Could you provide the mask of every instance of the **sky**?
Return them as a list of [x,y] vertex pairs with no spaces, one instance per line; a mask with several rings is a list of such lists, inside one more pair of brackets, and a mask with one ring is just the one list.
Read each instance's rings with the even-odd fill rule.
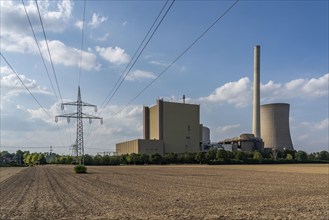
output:
[[[202,33],[236,1],[200,1],[178,0],[174,2],[165,17],[112,99],[107,103],[108,96],[130,61],[163,7],[167,10],[172,1],[136,1],[86,1],[84,18],[84,1],[37,1],[45,32],[44,36],[35,1],[23,0],[38,43],[34,39],[28,19],[21,1],[0,0],[0,19],[1,53],[7,62],[1,57],[1,150],[15,151],[19,149],[34,152],[49,152],[51,146],[54,153],[71,155],[76,136],[76,120],[67,121],[61,117],[56,124],[54,116],[77,111],[74,107],[67,106],[61,111],[61,102],[77,101],[77,90],[80,85],[83,101],[98,106],[98,112],[86,107],[82,111],[104,118],[103,126],[95,119],[92,124],[84,120],[84,141],[85,153],[95,155],[101,152],[115,151],[115,143],[143,137],[142,107],[154,105],[159,98],[169,101],[181,102],[184,94],[187,98],[187,103],[200,104],[200,122],[210,128],[212,142],[238,136],[243,133],[252,133],[253,47],[261,45],[261,104],[284,102],[290,104],[290,130],[294,148],[308,152],[328,151],[328,92],[329,86],[328,17],[329,1],[257,1],[241,0],[190,48],[183,56],[179,57]],[[35,101],[16,76],[13,69],[40,104]],[[136,95],[155,79],[154,83],[135,99]]]

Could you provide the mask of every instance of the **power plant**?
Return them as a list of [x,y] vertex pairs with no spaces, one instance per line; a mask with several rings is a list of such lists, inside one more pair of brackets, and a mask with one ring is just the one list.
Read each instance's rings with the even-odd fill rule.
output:
[[229,138],[214,144],[210,144],[210,129],[200,124],[200,105],[185,104],[185,96],[183,96],[183,103],[166,102],[161,99],[157,100],[157,104],[151,107],[144,106],[143,116],[144,118],[143,127],[144,138],[115,144],[117,155],[135,153],[140,153],[151,155],[155,153],[162,155],[169,153],[175,153],[182,154],[188,152],[194,152],[205,151],[213,147],[220,147],[224,149],[246,151],[250,152],[256,150],[261,151],[274,149],[281,150],[288,149],[293,151],[293,147],[290,134],[289,121],[289,111],[290,105],[286,103],[272,103],[260,106],[260,45],[254,46],[254,62],[253,107],[252,133],[241,134],[239,137]]
[[290,105],[286,103],[273,103],[271,104],[262,105],[260,109],[261,109],[260,113],[261,117],[261,135],[264,142],[264,147],[267,148],[282,150],[286,149],[293,150],[292,140],[291,139],[289,125],[289,113]]
[[252,151],[256,150],[263,151],[264,149],[276,149],[280,150],[289,149],[293,149],[290,133],[289,122],[289,104],[283,103],[273,103],[260,106],[260,46],[258,45],[254,47],[254,67],[253,100],[252,134],[242,134],[238,137],[230,138],[219,142],[219,144],[226,147],[229,146],[231,150]]

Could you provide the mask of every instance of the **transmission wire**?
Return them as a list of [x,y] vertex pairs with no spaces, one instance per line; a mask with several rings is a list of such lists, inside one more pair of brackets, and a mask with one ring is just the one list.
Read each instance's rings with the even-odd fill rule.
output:
[[[169,7],[167,9],[165,13],[156,27],[153,31],[151,35],[148,39],[146,43],[141,50],[140,49],[147,38],[152,29],[159,18],[168,2],[168,0],[165,4],[158,15],[156,19],[153,23],[151,27],[136,51],[133,57],[130,61],[126,68],[114,87],[112,88],[115,88],[117,84],[118,85],[117,87],[112,94],[109,99],[103,107],[104,102],[101,107],[103,109],[98,113],[101,114],[105,108],[109,103],[123,83],[126,78],[136,63],[150,41],[159,27],[171,8],[175,1],[176,0],[173,0]],[[139,52],[136,59],[134,61],[130,67],[128,71],[126,71],[136,55],[138,51],[139,51]],[[106,99],[108,98],[111,93],[112,92],[110,92]],[[120,79],[122,77],[121,81]],[[110,90],[113,91],[113,90],[114,89]]]
[[188,47],[171,62],[160,74],[147,85],[131,100],[120,110],[113,115],[109,120],[110,120],[120,113],[129,105],[134,101],[146,90],[158,79],[172,66],[189,50],[208,32],[214,25],[230,11],[240,0],[236,0],[228,9],[211,24],[204,32],[191,43]]
[[37,8],[38,13],[40,22],[42,27],[43,33],[45,40],[47,48],[48,53],[50,60],[53,72],[54,77],[56,82],[57,87],[62,104],[63,102],[63,101],[57,78],[55,70],[53,63],[53,62],[50,51],[46,35],[44,27],[41,16],[39,8],[37,1],[38,0],[35,0],[35,1]]
[[79,76],[78,85],[80,86],[81,77],[82,65],[82,58],[84,41],[84,34],[85,18],[85,14],[86,4],[86,0],[84,0],[84,4],[83,17],[82,34],[81,41],[80,56],[79,72]]
[[[41,24],[42,29],[46,44],[48,53],[52,68],[53,72],[53,73],[57,87],[58,91],[61,101],[62,104],[63,102],[63,101],[59,85],[57,78],[56,73],[53,62],[49,47],[48,42],[45,31],[42,19],[39,8],[37,1],[38,0],[35,0],[35,1],[37,8],[38,13],[40,22]],[[66,135],[68,132],[71,140],[71,133],[66,131],[67,132]],[[65,110],[66,109],[63,109],[64,113],[66,113]],[[69,129],[71,129],[71,127],[69,124]]]
[[12,71],[20,81],[24,87],[29,93],[40,107],[48,117],[52,119],[52,117],[50,115],[40,103],[37,99],[32,93],[28,87],[26,86],[24,82],[21,78],[16,72],[7,60],[0,51],[1,58],[2,57],[8,66],[9,66]]
[[53,90],[54,94],[57,99],[58,101],[59,99],[55,91],[54,86],[52,81],[47,67],[43,56],[38,42],[36,37],[35,32],[32,25],[31,21],[27,12],[26,7],[23,0],[21,0],[29,23],[30,27],[34,37],[34,39],[38,48],[38,50],[42,60],[44,66],[49,80],[51,84],[51,86]]

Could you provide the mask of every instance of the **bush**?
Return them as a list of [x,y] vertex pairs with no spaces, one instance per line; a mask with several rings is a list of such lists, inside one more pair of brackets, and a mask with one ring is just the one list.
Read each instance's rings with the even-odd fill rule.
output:
[[83,165],[77,165],[74,167],[75,173],[86,173],[87,171],[87,167]]

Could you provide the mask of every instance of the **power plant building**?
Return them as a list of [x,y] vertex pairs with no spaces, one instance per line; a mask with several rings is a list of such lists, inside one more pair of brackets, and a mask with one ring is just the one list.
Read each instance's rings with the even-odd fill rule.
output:
[[262,105],[260,109],[261,110],[260,114],[261,118],[261,136],[264,142],[264,147],[267,148],[282,150],[286,149],[293,150],[293,147],[290,133],[289,122],[289,115],[290,105],[286,103],[273,103],[271,104]]
[[200,125],[200,106],[198,105],[181,103],[168,102],[161,100],[157,100],[157,104],[151,107],[144,106],[143,113],[143,123],[144,127],[143,131],[144,135],[144,139],[139,139],[116,144],[116,151],[118,155],[125,154],[135,153],[151,155],[155,153],[162,155],[173,152],[173,153],[182,154],[188,152],[200,152],[200,142],[202,139],[202,128]]

